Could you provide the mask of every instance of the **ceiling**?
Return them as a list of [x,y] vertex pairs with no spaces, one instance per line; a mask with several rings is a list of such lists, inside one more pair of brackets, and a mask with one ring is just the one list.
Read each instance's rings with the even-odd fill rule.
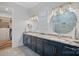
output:
[[[0,3],[0,7],[1,5],[5,5],[6,6],[6,5],[12,7],[16,8],[17,7],[19,8],[19,7],[23,7],[23,8],[26,13],[30,17],[34,15],[45,14],[47,15],[46,13],[52,10],[52,8],[55,8],[66,3],[66,2],[13,2],[12,4],[11,2],[5,2],[5,3],[2,3],[2,2]],[[0,9],[1,13],[2,11],[4,12],[5,11],[7,13],[7,10],[6,9],[4,10],[4,8],[2,8]],[[78,7],[79,3],[75,3]],[[9,11],[8,13],[10,13]],[[78,5],[77,4],[78,4]],[[4,10],[4,11],[3,10]],[[6,11],[5,10],[6,10]]]
[[34,15],[40,15],[38,14],[44,15],[42,14],[46,15],[44,14],[48,15],[45,13],[47,13],[53,8],[55,8],[59,6],[64,4],[66,2],[40,2],[39,4],[34,7],[29,9],[30,10],[29,14]]
[[16,2],[14,3],[22,7],[24,7],[27,11],[28,9],[28,14],[30,17],[34,15],[37,15],[41,13],[43,14],[45,14],[41,12],[45,12],[45,13],[49,11],[47,10],[49,10],[56,7],[64,4],[66,2]]
[[31,8],[39,4],[41,2],[14,2],[17,4],[27,9]]

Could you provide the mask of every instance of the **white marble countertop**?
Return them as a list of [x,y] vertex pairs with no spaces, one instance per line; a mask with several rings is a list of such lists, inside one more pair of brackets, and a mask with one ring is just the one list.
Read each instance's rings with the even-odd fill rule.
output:
[[[38,37],[43,38],[48,40],[55,41],[67,44],[72,45],[78,47],[79,47],[79,43],[74,43],[77,42],[79,42],[79,40],[73,39],[75,38],[67,37],[59,37],[55,35],[51,34],[53,35],[45,34],[38,33],[32,32],[28,32],[23,34],[26,34]],[[74,42],[74,41],[75,41],[76,42]]]

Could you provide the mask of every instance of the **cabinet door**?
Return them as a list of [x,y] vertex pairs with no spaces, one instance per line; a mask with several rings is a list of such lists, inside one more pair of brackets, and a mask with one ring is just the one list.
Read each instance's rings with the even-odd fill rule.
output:
[[55,47],[55,41],[54,43],[52,42],[51,41],[52,45],[51,43],[50,45],[50,41],[46,40],[44,40],[44,54],[45,56],[49,56],[58,55],[58,51],[59,51],[57,47],[56,45]]
[[79,56],[79,46],[76,50],[75,55],[78,56]]
[[43,39],[39,38],[37,38],[37,48],[36,52],[41,55],[43,55]]
[[56,49],[55,47],[47,43],[44,43],[44,55],[47,56],[51,56],[55,55]]
[[30,36],[28,36],[28,47],[31,48],[32,48],[32,37]]
[[35,51],[36,51],[36,47],[37,43],[36,45],[37,38],[36,37],[32,37],[32,50]]
[[59,55],[66,56],[75,56],[76,54],[75,55],[76,51],[76,48],[68,46],[67,46],[63,44],[64,45],[61,49],[61,53],[60,51],[61,54]]
[[26,47],[28,44],[28,36],[24,34],[23,35],[23,43]]

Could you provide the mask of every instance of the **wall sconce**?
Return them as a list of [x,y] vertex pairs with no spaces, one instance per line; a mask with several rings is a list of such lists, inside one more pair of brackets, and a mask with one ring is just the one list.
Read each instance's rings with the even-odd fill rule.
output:
[[39,16],[33,16],[31,20],[34,22],[39,22],[38,17]]

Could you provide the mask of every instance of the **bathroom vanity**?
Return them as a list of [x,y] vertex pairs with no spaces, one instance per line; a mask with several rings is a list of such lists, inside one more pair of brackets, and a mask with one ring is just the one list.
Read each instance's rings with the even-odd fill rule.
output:
[[79,44],[77,40],[76,42],[76,40],[72,38],[69,40],[68,38],[66,39],[62,38],[64,39],[60,38],[62,39],[57,39],[59,38],[54,36],[56,35],[50,35],[42,33],[38,33],[28,32],[27,33],[23,33],[23,41],[24,45],[28,47],[37,53],[42,56],[79,56]]

